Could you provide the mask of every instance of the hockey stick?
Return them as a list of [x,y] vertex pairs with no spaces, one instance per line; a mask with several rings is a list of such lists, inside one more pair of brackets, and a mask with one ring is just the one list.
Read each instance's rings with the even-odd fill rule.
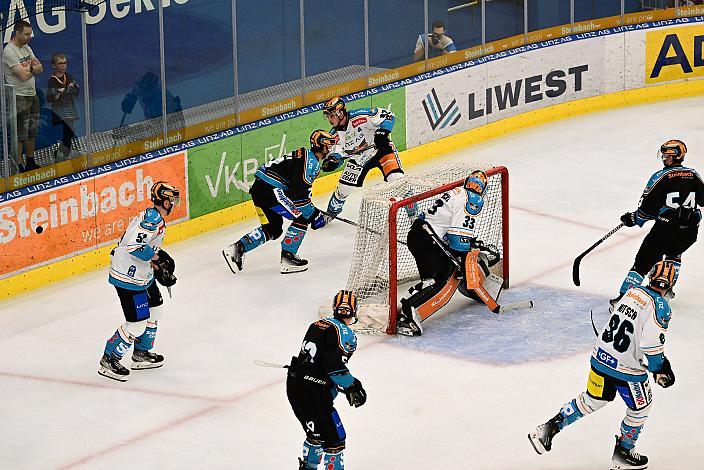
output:
[[595,326],[593,316],[593,310],[590,310],[590,315],[591,323],[596,337],[597,335],[598,337],[598,332]]
[[534,307],[534,302],[531,300],[525,300],[512,303],[504,304],[500,305],[498,313],[504,313],[516,310],[529,309]]
[[[338,220],[349,225],[359,228],[360,226],[357,222],[335,215],[323,210],[319,211],[334,220]],[[371,233],[378,235],[383,236],[384,234],[378,231],[365,227],[361,227],[365,230],[369,231]],[[397,240],[397,242],[407,246],[407,242],[401,240]]]
[[289,365],[274,363],[258,360],[254,360],[254,364],[258,366],[264,367],[275,368],[285,368],[283,369],[289,368]]
[[573,281],[576,286],[580,286],[579,271],[579,267],[582,259],[593,250],[611,236],[623,227],[625,224],[621,223],[613,229],[604,236],[590,247],[582,253],[574,260],[572,273]]
[[348,156],[352,156],[359,155],[368,150],[376,148],[375,144],[370,144],[372,145],[367,145],[363,147],[355,149],[356,150],[345,150],[345,154]]

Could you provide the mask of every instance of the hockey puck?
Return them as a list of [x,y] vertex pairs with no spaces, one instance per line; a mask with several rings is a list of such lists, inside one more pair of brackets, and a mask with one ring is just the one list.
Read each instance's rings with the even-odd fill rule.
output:
[[45,229],[41,226],[37,226],[35,230],[37,234],[41,234],[44,230]]

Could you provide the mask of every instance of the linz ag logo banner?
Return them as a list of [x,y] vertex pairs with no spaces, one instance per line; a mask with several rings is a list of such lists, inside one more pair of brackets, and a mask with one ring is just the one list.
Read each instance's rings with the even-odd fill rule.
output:
[[645,82],[650,84],[666,82],[677,80],[695,78],[704,76],[704,53],[703,49],[704,37],[704,26],[700,25],[646,32],[646,57]]

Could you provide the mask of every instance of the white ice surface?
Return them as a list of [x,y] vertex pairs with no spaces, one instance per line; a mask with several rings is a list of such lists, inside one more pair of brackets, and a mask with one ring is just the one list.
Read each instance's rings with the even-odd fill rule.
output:
[[[591,329],[588,310],[594,307],[598,323],[605,318],[606,299],[615,294],[646,230],[635,228],[621,230],[582,263],[582,288],[571,285],[572,259],[617,224],[622,213],[635,208],[646,179],[661,166],[655,151],[664,140],[680,137],[690,149],[685,163],[704,169],[704,99],[696,98],[594,114],[552,124],[477,146],[443,158],[483,160],[507,166],[510,172],[511,289],[504,294],[534,297],[537,308],[528,312],[513,312],[499,319],[457,297],[444,311],[426,322],[426,336],[419,338],[363,337],[349,367],[369,392],[368,404],[352,410],[342,396],[336,401],[348,435],[345,462],[348,469],[606,469],[625,406],[619,401],[569,427],[555,438],[553,452],[538,457],[525,435],[586,387]],[[168,247],[177,262],[178,281],[159,330],[156,347],[168,360],[162,369],[133,372],[128,383],[116,383],[95,373],[104,343],[122,320],[118,300],[104,270],[81,276],[0,304],[0,469],[94,468],[235,469],[294,469],[304,435],[286,401],[283,370],[254,367],[254,359],[284,363],[296,352],[307,326],[336,291],[346,285],[354,229],[338,222],[323,230],[308,233],[300,253],[311,262],[306,273],[283,276],[278,273],[279,243],[271,242],[247,256],[243,273],[234,277],[225,265],[219,251],[256,225],[251,220]],[[666,390],[654,386],[654,406],[637,448],[651,458],[651,469],[700,469],[704,454],[699,426],[704,417],[701,405],[704,321],[695,293],[704,283],[701,242],[685,254],[666,350],[678,379],[674,387]],[[344,216],[355,220],[359,192],[347,204]],[[315,201],[324,207],[327,196]]]

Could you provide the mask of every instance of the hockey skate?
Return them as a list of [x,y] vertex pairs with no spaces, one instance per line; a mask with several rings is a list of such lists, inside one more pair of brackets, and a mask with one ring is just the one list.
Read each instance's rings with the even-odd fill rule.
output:
[[397,323],[397,333],[406,336],[422,336],[423,330],[421,323],[421,319],[416,309],[412,307],[408,304],[406,299],[401,299],[402,311]]
[[628,449],[625,448],[620,445],[620,440],[619,436],[616,436],[616,443],[613,454],[611,470],[640,470],[647,469],[648,459],[647,457],[637,453],[634,448]]
[[[235,274],[243,269],[244,256],[245,252],[244,247],[239,241],[237,243],[230,245],[224,250],[222,250],[223,257],[224,257],[227,264],[231,271]],[[237,270],[233,269],[236,265]]]
[[123,382],[127,381],[130,371],[121,364],[119,357],[112,355],[103,355],[100,361],[100,366],[98,371],[99,375],[115,380]]
[[281,268],[280,272],[283,274],[299,272],[306,271],[308,268],[308,261],[299,257],[297,254],[284,250],[282,250],[281,255]]
[[558,414],[547,422],[538,426],[534,432],[528,434],[528,439],[535,450],[538,454],[542,454],[551,450],[552,440],[555,435],[560,432],[559,424],[562,420],[562,416]]
[[150,351],[140,350],[135,349],[133,352],[131,369],[136,370],[158,368],[164,365],[164,356]]

